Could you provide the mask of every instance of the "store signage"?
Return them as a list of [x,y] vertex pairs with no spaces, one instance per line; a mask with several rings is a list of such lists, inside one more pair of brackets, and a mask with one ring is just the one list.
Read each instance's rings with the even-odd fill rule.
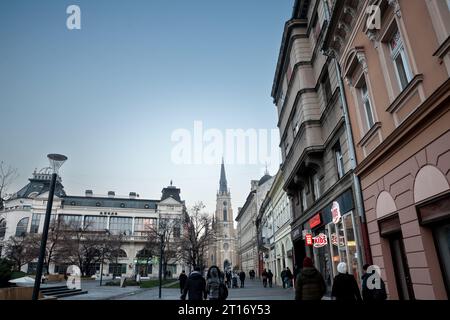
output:
[[320,213],[318,213],[309,220],[310,228],[313,228],[320,225],[321,223],[321,218]]
[[328,243],[327,236],[325,234],[321,233],[318,236],[314,237],[313,238],[313,245],[315,248],[319,248],[327,245]]
[[313,241],[312,234],[306,234],[305,238],[306,242],[307,247],[308,246],[312,246],[313,245]]
[[338,235],[337,237],[336,233],[332,233],[334,234],[331,234],[331,243],[336,246],[345,246],[345,241],[344,236],[340,236],[339,239],[339,243],[338,240]]
[[335,201],[332,204],[331,210],[332,214],[332,220],[334,224],[340,223],[339,222],[341,218],[341,215],[339,205],[339,203]]

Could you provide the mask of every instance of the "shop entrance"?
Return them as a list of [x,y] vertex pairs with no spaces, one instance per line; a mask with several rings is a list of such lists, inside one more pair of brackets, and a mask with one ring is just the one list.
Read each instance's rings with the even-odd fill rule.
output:
[[293,243],[294,251],[294,266],[296,265],[300,268],[302,268],[303,261],[306,256],[305,244],[303,240],[298,240]]
[[399,300],[414,300],[414,293],[408,266],[402,237],[402,233],[393,233],[389,238],[390,247],[392,256],[392,260],[393,264],[399,298]]
[[439,226],[435,227],[433,231],[436,244],[439,253],[439,257],[444,280],[446,285],[447,296],[450,296],[450,291],[449,293],[450,287],[450,224],[448,221],[446,224]]

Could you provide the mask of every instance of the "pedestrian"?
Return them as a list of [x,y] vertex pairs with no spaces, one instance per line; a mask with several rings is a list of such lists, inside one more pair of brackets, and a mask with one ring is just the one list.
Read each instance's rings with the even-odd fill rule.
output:
[[294,282],[295,282],[300,271],[300,269],[298,265],[299,264],[295,264],[293,272],[293,278]]
[[313,262],[310,257],[305,257],[303,261],[303,269],[299,271],[295,283],[295,300],[321,300],[326,291],[326,285],[323,277],[321,273],[314,267]]
[[[366,263],[363,267],[364,273],[362,277],[362,295],[363,301],[383,301],[387,299],[387,294],[385,284],[381,276],[377,270],[373,270],[373,272],[368,272],[370,265]],[[369,289],[368,281],[375,287]],[[374,285],[373,280],[376,280]],[[377,289],[376,285],[380,286]],[[373,277],[372,279],[369,277]]]
[[232,288],[238,288],[238,276],[236,272],[233,272],[232,281]]
[[245,278],[246,276],[244,271],[241,271],[239,275],[240,283],[241,283],[240,287],[243,288],[244,286]]
[[262,273],[263,286],[266,287],[267,287],[267,284],[268,274],[266,269],[264,269],[264,271]]
[[333,282],[332,291],[332,295],[336,300],[353,301],[360,301],[362,300],[358,285],[355,278],[352,274],[348,274],[347,270],[348,270],[346,262],[340,262],[337,267],[338,275],[336,275]]
[[182,270],[182,271],[178,279],[179,280],[180,290],[181,294],[182,294],[188,278],[185,272],[185,270]]
[[269,269],[267,275],[268,279],[269,287],[272,287],[273,275],[272,271]]
[[200,267],[196,266],[191,274],[190,274],[183,291],[180,299],[185,300],[188,294],[188,300],[193,301],[198,300],[202,300],[207,298],[206,286],[206,282],[203,276],[202,276]]
[[287,281],[286,280],[286,268],[283,268],[283,269],[280,276],[281,276],[282,284],[283,284],[283,288],[286,288]]
[[208,297],[209,300],[220,300],[220,287],[222,283],[223,285],[223,279],[222,274],[217,266],[211,266],[208,271],[207,275],[206,286],[206,290]]
[[286,276],[287,280],[288,288],[291,288],[292,287],[292,283],[293,275],[290,269],[289,268],[288,266],[286,269]]
[[231,286],[231,280],[232,274],[231,276],[231,271],[227,271],[226,274],[226,284],[229,289]]

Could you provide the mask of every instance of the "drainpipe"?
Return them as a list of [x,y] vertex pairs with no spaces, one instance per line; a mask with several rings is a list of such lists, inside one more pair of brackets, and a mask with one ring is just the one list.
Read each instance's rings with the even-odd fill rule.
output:
[[[368,235],[366,221],[363,204],[363,199],[359,177],[355,173],[356,165],[356,153],[355,151],[351,125],[348,113],[348,109],[342,76],[339,64],[335,56],[322,51],[322,53],[332,59],[333,59],[335,66],[339,88],[346,131],[346,135],[352,173],[352,177],[354,189],[356,206],[359,215],[358,226],[355,236],[358,244],[357,247],[357,254],[362,259],[358,259],[358,263],[361,273],[362,271],[362,265],[367,263],[372,264]],[[329,7],[327,1],[323,1],[324,5],[325,16],[328,22],[332,21]],[[361,245],[364,245],[365,256],[361,252]],[[353,219],[353,224],[356,225],[356,219]]]

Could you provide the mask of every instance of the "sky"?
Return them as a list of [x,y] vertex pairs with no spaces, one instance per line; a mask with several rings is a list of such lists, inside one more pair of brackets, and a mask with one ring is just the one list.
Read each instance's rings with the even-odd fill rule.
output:
[[[285,21],[290,18],[294,0],[171,0],[84,0],[80,1],[52,0],[1,0],[0,6],[0,160],[17,168],[19,176],[8,191],[14,192],[26,184],[33,171],[48,166],[47,153],[61,153],[69,158],[60,171],[66,193],[73,195],[83,195],[86,189],[92,189],[95,194],[106,195],[110,190],[119,195],[127,195],[133,190],[142,198],[159,199],[162,189],[173,180],[188,208],[198,201],[205,202],[207,212],[214,213],[216,193],[219,185],[221,151],[215,147],[227,130],[277,130],[277,112],[270,95]],[[228,184],[231,192],[234,215],[244,203],[250,188],[250,180],[259,178],[264,174],[267,158],[239,163],[236,158],[225,154],[225,162]],[[204,136],[203,147],[210,141],[215,161],[211,162],[194,146],[194,123],[200,120],[204,131],[215,129],[209,133],[217,139],[207,140],[209,135]],[[192,159],[199,155],[199,162],[174,162],[174,148],[187,145],[187,138],[174,140],[174,132],[191,132]],[[66,23],[70,15],[65,12],[69,5],[78,5],[81,12],[81,29],[68,30]],[[269,174],[275,175],[280,162],[268,161]],[[267,143],[278,145],[279,140],[273,139]],[[262,133],[257,138],[266,142]]]

